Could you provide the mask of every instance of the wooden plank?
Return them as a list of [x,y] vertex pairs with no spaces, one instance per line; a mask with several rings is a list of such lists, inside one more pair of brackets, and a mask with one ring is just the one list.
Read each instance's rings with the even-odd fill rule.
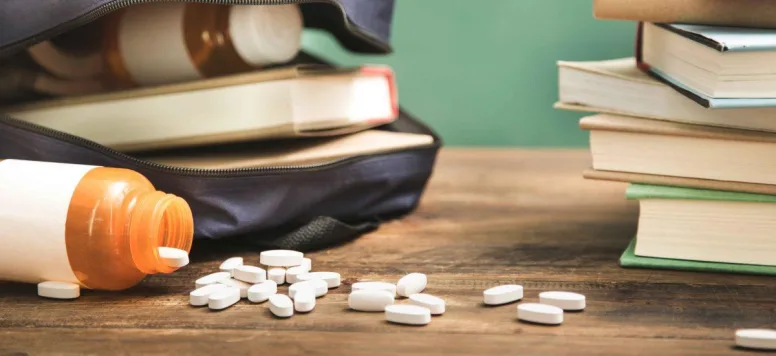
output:
[[[245,301],[218,313],[188,306],[188,293],[197,277],[216,270],[221,260],[234,255],[244,256],[247,263],[258,264],[258,252],[222,242],[197,242],[191,265],[172,275],[150,277],[139,286],[122,293],[87,291],[75,301],[53,301],[37,298],[34,286],[0,283],[0,351],[47,353],[61,343],[82,354],[99,348],[89,342],[106,339],[111,347],[97,353],[126,352],[157,352],[170,344],[192,353],[223,350],[244,351],[261,343],[261,351],[322,353],[327,342],[340,348],[376,354],[418,353],[455,354],[510,352],[515,346],[539,354],[573,353],[578,354],[729,354],[734,329],[744,327],[776,327],[776,280],[770,277],[627,269],[618,268],[617,259],[636,231],[637,205],[624,199],[624,184],[582,180],[580,172],[590,164],[585,151],[445,150],[420,209],[408,218],[387,223],[377,231],[346,245],[309,254],[316,270],[340,271],[345,283],[319,300],[315,312],[281,321],[270,316],[265,304],[253,305]],[[363,280],[397,280],[402,274],[417,271],[430,275],[428,292],[446,298],[449,311],[425,327],[407,328],[386,323],[380,314],[347,311],[347,295],[353,282]],[[525,301],[537,301],[538,292],[549,290],[571,290],[586,294],[589,307],[582,313],[568,313],[561,327],[546,327],[516,322],[515,304],[493,308],[481,305],[481,293],[486,288],[507,282],[525,285]]]

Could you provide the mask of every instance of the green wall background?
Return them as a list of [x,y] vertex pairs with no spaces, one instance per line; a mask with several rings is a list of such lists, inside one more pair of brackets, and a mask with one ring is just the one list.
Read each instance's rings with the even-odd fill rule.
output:
[[397,74],[401,105],[436,129],[450,146],[587,146],[587,134],[577,128],[577,119],[582,115],[551,109],[557,97],[557,60],[588,60],[618,58],[632,55],[635,24],[626,22],[596,21],[592,15],[592,0],[397,0],[392,37],[394,53],[388,56],[366,56],[347,53],[327,34],[315,31],[304,33],[303,44],[304,49],[340,64],[380,63],[392,65]]

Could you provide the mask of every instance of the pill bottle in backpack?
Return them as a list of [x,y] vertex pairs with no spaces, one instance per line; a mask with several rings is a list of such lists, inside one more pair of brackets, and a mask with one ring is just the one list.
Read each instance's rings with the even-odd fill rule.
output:
[[138,284],[146,275],[173,272],[176,268],[165,264],[159,255],[158,247],[172,247],[189,252],[193,238],[193,218],[189,206],[182,198],[156,190],[144,176],[131,170],[90,166],[17,160],[0,160],[0,280],[34,283],[45,281],[59,281],[76,283],[86,288],[106,290],[122,290]]

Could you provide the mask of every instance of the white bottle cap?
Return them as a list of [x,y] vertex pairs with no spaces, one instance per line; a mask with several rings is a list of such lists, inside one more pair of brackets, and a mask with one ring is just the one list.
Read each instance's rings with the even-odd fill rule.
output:
[[229,33],[237,52],[244,61],[253,66],[262,66],[285,62],[293,59],[300,49],[303,24],[301,12],[298,5],[236,5],[231,8],[229,20]]

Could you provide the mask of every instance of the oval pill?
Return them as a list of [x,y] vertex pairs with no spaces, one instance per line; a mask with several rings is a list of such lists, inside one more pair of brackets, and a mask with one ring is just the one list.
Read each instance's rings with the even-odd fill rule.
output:
[[397,284],[397,294],[404,297],[408,297],[413,294],[421,293],[426,288],[427,282],[427,278],[425,274],[419,273],[411,273],[406,275],[399,280]]
[[367,289],[365,290],[356,290],[351,292],[348,298],[348,305],[350,309],[367,312],[381,312],[385,311],[386,306],[394,304],[394,296],[385,290]]
[[555,306],[536,303],[524,303],[517,306],[517,317],[521,320],[535,323],[555,325],[563,323],[563,310]]
[[274,281],[270,280],[266,280],[258,284],[251,286],[247,291],[247,296],[248,300],[254,303],[259,303],[268,300],[270,296],[277,294],[277,285]]
[[745,348],[765,350],[776,350],[776,330],[768,329],[740,329],[735,332],[735,342],[737,346]]
[[251,284],[241,281],[234,279],[225,279],[218,282],[222,284],[238,289],[240,293],[240,298],[247,298],[247,292],[248,290],[251,286]]
[[219,290],[225,288],[229,288],[223,284],[218,283],[214,284],[207,285],[203,287],[190,292],[190,305],[195,306],[203,306],[208,305],[210,295]]
[[231,278],[231,272],[217,272],[201,277],[195,281],[196,288],[198,289],[210,284],[214,284],[227,279]]
[[385,315],[387,321],[395,323],[411,325],[427,325],[431,320],[431,314],[429,309],[415,305],[397,304],[392,305],[385,306]]
[[316,302],[314,292],[309,289],[303,289],[295,294],[294,300],[294,307],[295,311],[300,312],[308,312],[312,311],[315,307]]
[[253,284],[259,283],[265,281],[267,278],[267,272],[263,269],[255,266],[243,265],[234,268],[232,274],[235,279],[245,282]]
[[502,285],[488,289],[483,292],[484,298],[484,303],[488,305],[497,305],[509,303],[519,300],[523,298],[523,287],[520,285]]
[[326,282],[322,280],[311,280],[309,281],[304,281],[295,283],[290,286],[288,290],[289,296],[294,299],[296,293],[301,290],[307,288],[311,289],[316,297],[320,297],[328,293],[328,286]]
[[440,315],[444,313],[446,308],[446,304],[444,300],[438,297],[429,294],[417,293],[409,296],[409,300],[411,304],[427,308],[429,309],[432,315]]
[[312,269],[312,262],[310,258],[303,258],[301,265],[304,268],[308,271],[311,271]]
[[271,250],[267,251],[261,252],[260,257],[260,263],[267,266],[276,267],[288,267],[301,265],[303,262],[303,253],[297,251],[287,250]]
[[384,282],[376,282],[369,281],[365,282],[360,282],[354,283],[351,287],[353,291],[360,290],[380,290],[388,292],[395,297],[396,295],[396,285],[392,283]]
[[240,300],[240,290],[236,288],[227,286],[226,288],[221,289],[209,295],[208,302],[208,308],[215,310],[219,310],[224,309],[236,303]]
[[270,267],[267,273],[269,279],[275,282],[279,285],[281,285],[285,283],[286,271],[286,269],[282,267]]
[[294,312],[294,304],[288,296],[280,294],[275,294],[269,298],[270,307],[269,308],[272,314],[278,317],[285,318],[292,316]]
[[297,280],[298,275],[309,272],[310,271],[303,266],[295,266],[287,269],[285,278],[286,282],[292,284],[298,282],[298,278]]
[[67,282],[51,281],[40,282],[37,286],[38,295],[42,297],[56,299],[75,299],[80,297],[80,286],[77,284]]
[[341,277],[339,273],[333,272],[309,272],[307,273],[300,274],[296,277],[298,281],[321,280],[326,282],[329,288],[336,288],[340,286],[341,282]]
[[220,265],[219,269],[222,271],[232,273],[233,269],[234,269],[239,266],[242,266],[244,262],[242,257],[231,257],[226,260]]
[[543,292],[539,294],[539,299],[541,304],[553,305],[562,309],[572,311],[583,310],[586,306],[586,300],[585,296],[577,293],[557,291],[551,291],[547,292]]
[[185,266],[189,263],[189,256],[187,252],[183,250],[178,249],[169,247],[159,247],[158,250],[159,257],[161,258],[163,263],[169,267],[178,268]]

